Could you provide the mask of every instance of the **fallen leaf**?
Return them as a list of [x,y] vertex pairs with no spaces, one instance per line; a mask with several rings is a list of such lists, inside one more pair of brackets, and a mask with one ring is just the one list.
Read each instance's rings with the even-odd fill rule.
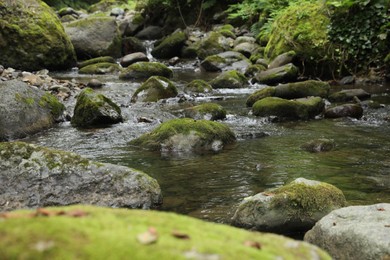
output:
[[376,210],[381,211],[385,211],[385,209],[383,208],[379,208]]
[[145,232],[137,235],[137,239],[139,243],[146,245],[156,243],[158,239],[158,234],[156,229],[152,227],[151,226],[148,230],[148,231]]
[[190,239],[190,236],[187,234],[186,234],[176,230],[172,232],[171,235],[176,238],[184,240],[186,240]]
[[250,247],[258,249],[261,249],[261,244],[259,242],[255,241],[250,241],[248,240],[244,242],[244,246]]

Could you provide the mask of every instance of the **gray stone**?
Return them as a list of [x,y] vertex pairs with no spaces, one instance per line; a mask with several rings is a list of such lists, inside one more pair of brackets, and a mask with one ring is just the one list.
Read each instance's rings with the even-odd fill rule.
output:
[[283,66],[287,64],[292,62],[294,57],[295,57],[296,53],[294,51],[290,51],[279,55],[269,64],[268,68],[271,69],[272,69]]
[[362,117],[363,113],[363,109],[361,105],[359,104],[345,104],[338,106],[329,108],[325,111],[325,115],[324,113],[325,118],[334,118],[349,117],[359,119]]
[[254,80],[259,83],[270,85],[276,85],[279,83],[285,83],[289,82],[294,81],[297,79],[299,70],[298,69],[298,68],[291,63],[290,63],[283,66],[271,69],[269,69],[265,71],[261,71],[260,73],[256,74]]
[[148,26],[136,34],[135,37],[144,40],[153,40],[162,38],[163,36],[162,32],[163,30],[161,27],[157,26]]
[[318,221],[314,227],[306,233],[304,240],[320,247],[325,250],[335,259],[352,259],[356,260],[379,259],[388,259],[390,256],[390,203],[382,203],[368,206],[352,206],[335,210]]
[[329,97],[329,101],[334,102],[342,102],[351,101],[356,97],[361,100],[367,99],[371,97],[371,96],[369,93],[362,89],[347,89],[331,94]]
[[244,42],[242,43],[241,43],[236,46],[235,46],[233,50],[241,53],[247,57],[248,59],[259,47],[256,43]]
[[94,162],[72,153],[55,150],[21,142],[0,143],[0,191],[0,211],[6,211],[23,208],[36,208],[48,206],[79,204],[92,204],[101,206],[135,208],[142,208],[146,209],[158,206],[162,202],[161,191],[157,181],[142,172],[123,166]]
[[206,58],[201,62],[201,66],[204,70],[209,71],[222,71],[237,70],[243,72],[251,65],[251,62],[242,54],[238,52],[232,51],[227,51],[218,54],[209,56]]
[[127,67],[132,64],[137,62],[142,61],[146,62],[149,61],[148,57],[142,52],[136,52],[134,53],[128,54],[125,56],[121,58],[120,63],[122,66],[123,67]]
[[233,70],[234,71],[228,71],[224,72],[211,81],[210,84],[214,89],[225,88],[233,88],[231,89],[238,88],[242,88],[248,85],[248,81],[246,77],[241,73],[237,71]]

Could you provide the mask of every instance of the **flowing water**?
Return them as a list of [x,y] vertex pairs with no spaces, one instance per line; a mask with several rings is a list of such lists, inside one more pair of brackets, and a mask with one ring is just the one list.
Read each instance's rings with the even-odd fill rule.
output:
[[[106,128],[82,130],[74,128],[67,122],[25,140],[29,142],[75,152],[94,160],[118,164],[140,169],[158,180],[163,192],[164,202],[162,209],[216,222],[229,223],[235,209],[243,198],[287,183],[299,177],[328,182],[341,189],[351,205],[390,202],[390,108],[390,85],[362,86],[373,95],[373,99],[384,105],[378,109],[365,108],[364,116],[361,120],[343,119],[328,120],[324,119],[278,123],[271,123],[267,119],[251,116],[245,105],[245,101],[249,94],[262,87],[257,85],[237,90],[221,90],[213,92],[211,96],[191,98],[190,101],[179,103],[174,99],[154,104],[130,104],[131,95],[141,83],[133,81],[119,81],[115,75],[98,77],[107,84],[100,91],[120,105],[126,122]],[[128,141],[154,128],[161,122],[179,115],[185,105],[212,101],[224,106],[228,112],[227,120],[222,121],[233,129],[238,139],[237,143],[218,153],[192,154],[163,154],[129,146]],[[217,75],[194,70],[191,62],[175,69],[174,81],[182,92],[185,83],[197,78],[210,79]],[[310,153],[299,148],[303,143],[318,138],[335,139],[336,147],[333,151],[321,153]],[[52,75],[61,78],[74,78],[85,83],[91,76],[81,76],[74,72]],[[152,123],[138,122],[137,118],[142,116],[152,119]]]

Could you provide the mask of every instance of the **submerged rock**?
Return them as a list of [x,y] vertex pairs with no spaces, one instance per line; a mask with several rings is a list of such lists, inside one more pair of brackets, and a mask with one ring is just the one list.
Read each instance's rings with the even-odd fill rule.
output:
[[197,79],[192,81],[185,86],[185,92],[202,93],[208,93],[212,91],[212,86],[204,80]]
[[102,16],[93,16],[72,22],[65,25],[65,30],[71,39],[72,43],[79,58],[87,58],[104,56],[121,57],[121,43],[122,45],[121,35],[116,22],[114,18]]
[[321,139],[312,140],[302,145],[301,148],[309,152],[315,153],[322,152],[330,151],[334,149],[335,148],[335,144],[334,140],[330,139],[320,138]]
[[21,142],[0,143],[0,180],[2,184],[0,188],[0,211],[6,211],[23,208],[36,208],[55,205],[68,205],[78,203],[115,207],[140,208],[146,209],[160,205],[162,201],[161,191],[157,181],[142,172],[127,167],[93,162],[73,153],[55,150]]
[[361,105],[359,104],[344,104],[339,106],[333,107],[327,109],[324,114],[325,118],[334,118],[349,117],[359,119],[362,117],[363,113],[363,109]]
[[335,210],[318,221],[314,227],[306,233],[304,239],[309,242],[319,246],[328,252],[335,259],[354,259],[358,260],[373,259],[387,259],[390,255],[390,234],[389,230],[390,210],[390,203],[382,203],[368,206],[352,206]]
[[3,66],[26,70],[37,70],[45,68],[50,69],[68,69],[76,63],[76,56],[71,42],[69,38],[65,33],[61,23],[57,16],[51,8],[41,1],[31,0],[27,1],[0,1],[0,60]]
[[134,93],[131,99],[131,102],[141,101],[144,102],[155,102],[159,100],[177,96],[178,92],[176,86],[168,79],[164,77],[160,76],[152,76],[137,89]]
[[196,106],[185,109],[185,113],[186,117],[187,117],[199,120],[199,119],[214,120],[221,120],[226,118],[226,111],[221,105],[214,103],[205,103]]
[[321,97],[317,97],[303,98],[295,100],[289,100],[283,99],[276,97],[267,97],[255,102],[252,108],[253,114],[256,116],[275,116],[284,119],[301,119],[306,120],[312,118],[321,113],[322,113],[325,106],[325,104]]
[[329,101],[334,102],[342,102],[351,101],[356,97],[361,100],[367,99],[371,97],[371,95],[364,90],[362,89],[346,89],[348,90],[344,90],[331,94],[329,97]]
[[234,71],[228,71],[221,74],[211,81],[210,84],[214,89],[229,88],[234,89],[238,88],[242,88],[248,85],[248,81],[246,77],[241,73],[237,71],[233,70]]
[[161,59],[168,59],[176,56],[180,56],[181,54],[181,50],[183,47],[187,38],[185,33],[182,31],[176,31],[162,40],[162,42],[155,47],[152,51],[152,56]]
[[120,79],[137,79],[148,78],[152,76],[162,76],[168,78],[169,78],[173,76],[173,71],[163,64],[158,62],[138,62],[129,66],[125,69],[123,70],[119,76]]
[[307,81],[299,82],[283,84],[276,86],[275,91],[275,96],[277,97],[290,99],[306,97],[311,96],[316,96],[324,98],[328,97],[329,88],[330,90],[330,85],[326,82],[319,81],[313,80],[309,80]]
[[291,63],[290,63],[283,66],[271,69],[269,69],[265,71],[261,71],[260,73],[256,74],[254,80],[259,83],[270,85],[276,85],[279,83],[284,83],[294,81],[297,79],[298,73],[299,72],[298,68]]
[[120,108],[108,98],[101,94],[97,93],[90,88],[86,88],[78,96],[76,105],[74,110],[74,114],[71,120],[72,125],[78,127],[84,127],[101,126],[113,124],[118,123],[123,121]]
[[189,217],[166,212],[118,209],[111,209],[88,206],[75,205],[70,207],[50,208],[45,208],[40,211],[50,214],[46,218],[38,211],[20,211],[8,213],[0,217],[0,232],[3,236],[0,242],[3,259],[21,258],[25,255],[34,256],[38,259],[50,258],[55,259],[65,258],[70,259],[117,259],[130,254],[132,259],[201,259],[205,260],[224,259],[309,259],[327,260],[331,258],[325,252],[310,244],[273,234],[262,234],[243,230],[220,224],[212,223]]
[[138,138],[131,141],[130,144],[138,146],[147,149],[165,152],[184,152],[203,151],[207,150],[218,151],[222,149],[226,145],[234,142],[236,138],[234,134],[228,126],[220,123],[206,120],[197,120],[186,118],[174,119],[163,123],[150,133],[145,134]]
[[341,190],[332,185],[322,182],[300,178],[284,186],[274,189],[266,191],[244,199],[238,207],[233,217],[233,225],[262,231],[281,233],[298,232],[306,231],[313,227],[317,221],[333,210],[345,206],[346,202],[345,198]]
[[47,92],[35,88],[29,87],[26,83],[16,80],[9,80],[11,81],[0,82],[0,140],[7,140],[25,137],[28,135],[33,134],[53,126],[57,118],[61,116],[65,109],[65,106],[58,101],[56,97]]

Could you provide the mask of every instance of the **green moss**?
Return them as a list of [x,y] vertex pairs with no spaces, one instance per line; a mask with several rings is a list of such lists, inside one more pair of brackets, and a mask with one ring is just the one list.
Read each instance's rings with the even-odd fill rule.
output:
[[47,92],[41,97],[41,98],[38,103],[40,107],[46,108],[50,109],[51,113],[55,119],[61,116],[65,110],[65,106],[60,102],[58,100],[55,96]]
[[226,111],[221,105],[214,103],[205,103],[187,109],[186,114],[189,117],[191,117],[195,119],[202,119],[217,120],[221,120],[226,118]]
[[161,99],[163,99],[177,96],[178,92],[176,86],[168,79],[164,77],[160,76],[152,76],[137,89],[134,93],[131,100],[134,102],[138,99],[138,96],[140,92],[144,91],[147,93],[146,94],[142,101],[145,102],[155,102]]
[[103,57],[99,57],[87,60],[79,63],[78,66],[80,69],[89,65],[100,63],[111,63],[116,64],[116,62],[114,58],[110,56],[105,56]]
[[209,145],[215,140],[221,140],[223,144],[227,144],[231,143],[235,141],[235,136],[233,132],[229,128],[229,127],[223,124],[206,120],[197,120],[186,118],[180,119],[174,119],[163,123],[150,133],[145,134],[138,138],[131,141],[130,144],[143,147],[147,149],[156,150],[160,150],[163,143],[173,136],[179,134],[185,135],[189,135],[193,133],[200,138],[201,143],[204,143],[204,145]]
[[290,63],[283,66],[272,69],[270,69],[261,72],[256,75],[256,81],[263,84],[272,85],[276,85],[280,83],[296,80],[297,77],[299,72],[299,69],[291,63]]
[[218,31],[219,33],[226,37],[234,39],[236,38],[236,35],[231,31],[226,29],[222,29]]
[[182,31],[177,31],[170,35],[165,38],[164,39],[159,45],[152,50],[152,55],[157,58],[164,59],[171,58],[175,56],[180,56],[181,54],[181,50],[187,38],[186,34]]
[[[2,235],[0,257],[6,259],[20,259],[24,258],[39,259],[126,259],[130,254],[132,259],[186,259],[195,257],[197,259],[273,259],[282,258],[287,260],[294,259],[308,259],[314,257],[321,259],[331,259],[326,253],[308,243],[296,242],[291,239],[276,235],[251,232],[221,224],[210,223],[177,214],[151,211],[101,208],[97,207],[76,205],[69,207],[48,208],[44,210],[55,213],[61,211],[65,213],[61,215],[48,217],[41,216],[31,217],[34,211],[20,211],[9,213],[10,218],[3,218],[0,222],[0,231]],[[154,228],[157,233],[157,240],[150,244],[141,244],[136,237]],[[189,239],[180,239],[174,236],[173,233],[181,233],[188,235]],[[261,245],[261,250],[247,245],[247,240]],[[81,217],[72,217],[72,212],[82,213]]]
[[274,96],[275,92],[275,87],[266,87],[255,92],[249,96],[246,102],[247,107],[252,107],[255,102],[264,98]]
[[222,25],[219,29],[220,30],[227,30],[231,32],[235,31],[234,30],[234,26],[233,26],[230,24],[226,24]]
[[231,70],[233,71],[228,71],[221,74],[210,82],[213,88],[217,89],[220,88],[241,88],[248,84],[248,79],[241,73],[235,70]]
[[248,66],[246,70],[245,69],[245,73],[244,75],[248,77],[252,77],[258,73],[262,71],[265,71],[267,68],[263,65],[259,64],[256,64]]
[[168,78],[172,77],[173,75],[173,71],[163,64],[162,63],[154,62],[139,62],[132,64],[129,66],[124,70],[122,72],[119,76],[120,79],[127,79],[148,78],[152,76],[162,76]]
[[21,95],[20,93],[16,93],[15,96],[15,100],[16,100],[25,104],[29,106],[31,106],[35,104],[35,102],[34,98],[30,97],[26,97]]
[[296,52],[298,57],[309,61],[314,58],[321,59],[325,57],[329,44],[327,34],[327,27],[329,24],[329,20],[322,2],[316,3],[302,3],[298,5],[293,5],[287,8],[278,15],[272,25],[272,29],[270,34],[270,38],[266,47],[265,52],[266,56],[272,59],[281,54],[293,50]]
[[119,7],[121,5],[126,5],[128,1],[126,0],[102,0],[92,5],[88,8],[88,11],[92,13],[100,11],[103,12],[107,12],[111,10],[115,7]]
[[310,96],[317,96],[321,97],[326,98],[330,89],[329,83],[321,81],[311,80],[307,80],[309,81],[298,82],[279,85],[276,87],[275,96],[278,97],[291,99],[294,98],[298,98]]
[[75,63],[75,55],[73,47],[68,37],[65,33],[60,21],[51,8],[41,1],[2,1],[0,4],[0,50],[0,59],[3,65],[19,69],[34,70],[38,70],[43,68],[54,69],[52,70],[68,68]]
[[185,90],[187,92],[204,93],[208,93],[212,91],[212,86],[205,81],[197,79],[190,82],[190,83],[186,85]]
[[121,71],[121,69],[119,65],[118,64],[108,63],[103,62],[101,63],[97,63],[82,67],[79,71],[80,74],[102,74],[113,73]]

